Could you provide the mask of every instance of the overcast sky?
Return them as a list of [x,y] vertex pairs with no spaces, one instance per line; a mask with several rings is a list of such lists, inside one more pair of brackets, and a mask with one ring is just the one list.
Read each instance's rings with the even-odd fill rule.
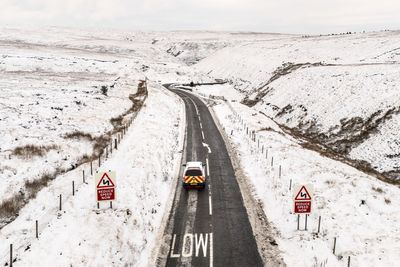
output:
[[0,0],[0,26],[62,26],[85,27],[118,28],[133,30],[229,30],[294,33],[325,33],[334,32],[391,29],[400,29],[400,0],[247,0],[241,1],[235,0],[122,0]]

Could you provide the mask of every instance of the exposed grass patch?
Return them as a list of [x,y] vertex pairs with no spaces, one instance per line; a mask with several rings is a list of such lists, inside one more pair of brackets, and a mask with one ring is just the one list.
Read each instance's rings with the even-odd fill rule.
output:
[[114,129],[117,128],[118,128],[118,126],[122,125],[122,123],[124,116],[122,115],[117,116],[119,117],[115,117],[110,119],[110,123],[113,125]]
[[34,181],[26,181],[25,184],[25,188],[28,196],[28,200],[32,198],[36,197],[37,193],[43,188],[47,186],[49,182],[55,178],[55,176],[48,173],[45,173],[41,178],[33,180]]
[[93,141],[94,139],[92,135],[88,133],[85,133],[81,131],[73,131],[75,132],[67,133],[64,137],[64,138],[71,139],[88,139],[89,141]]
[[88,160],[96,158],[96,157],[102,153],[103,149],[107,146],[111,139],[111,134],[112,133],[108,132],[103,135],[99,136],[93,136],[92,134],[83,132],[81,131],[73,131],[75,132],[67,133],[64,137],[64,138],[69,139],[85,139],[91,142],[93,142],[93,146],[94,154],[91,156],[85,155]]
[[52,174],[48,173],[44,173],[40,178],[30,181],[26,181],[24,191],[20,191],[19,193],[8,199],[4,201],[0,204],[0,229],[7,224],[12,221],[17,217],[20,210],[22,208],[30,201],[28,200],[35,198],[38,192],[45,187],[46,187],[51,180],[55,179],[55,177],[63,171],[59,168]]
[[26,159],[32,158],[38,156],[36,157],[41,157],[45,155],[48,151],[55,149],[57,149],[57,145],[39,146],[28,144],[30,145],[19,146],[15,148],[14,149],[12,153],[13,155]]
[[[321,155],[335,160],[340,161],[357,169],[369,175],[372,175],[384,182],[392,184],[399,185],[400,183],[400,176],[399,172],[395,172],[391,173],[387,172],[381,173],[373,168],[369,162],[362,160],[358,160],[352,159],[348,157],[344,154],[337,151],[331,147],[326,144],[321,142],[317,139],[309,136],[298,129],[289,127],[283,124],[274,121],[285,133],[295,138],[302,142],[298,143],[304,148],[310,150],[316,151]],[[260,111],[261,114],[272,120],[274,119],[264,113]]]
[[129,94],[129,98],[132,102],[132,106],[126,111],[122,114],[116,117],[110,119],[110,123],[113,125],[114,129],[112,133],[115,133],[119,131],[124,127],[123,123],[124,119],[127,115],[135,113],[139,111],[142,107],[148,95],[147,86],[145,82],[144,81],[140,81],[138,85],[137,93],[133,94]]
[[382,188],[378,187],[372,187],[372,191],[373,190],[379,193],[383,193],[384,192]]
[[2,225],[7,223],[18,215],[19,210],[25,205],[25,202],[24,195],[20,193],[10,198],[3,201],[0,205],[0,230],[2,226]]

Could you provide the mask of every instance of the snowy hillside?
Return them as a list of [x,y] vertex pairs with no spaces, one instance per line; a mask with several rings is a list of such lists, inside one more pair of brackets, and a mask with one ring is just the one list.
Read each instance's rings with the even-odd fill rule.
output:
[[[52,28],[43,30],[1,29],[0,34],[0,90],[2,94],[0,100],[0,158],[0,175],[4,185],[0,190],[0,257],[1,265],[7,264],[10,243],[14,245],[14,260],[22,266],[44,265],[49,266],[56,261],[61,265],[107,265],[131,263],[146,265],[151,259],[168,205],[168,199],[174,190],[177,166],[180,162],[184,126],[182,104],[174,94],[167,92],[158,84],[149,82],[148,92],[138,85],[148,73],[159,79],[164,74],[178,76],[168,68],[177,68],[173,58],[162,49],[151,46],[152,37],[145,34],[104,31],[91,32],[68,29]],[[96,210],[92,171],[118,169],[118,198],[112,211],[103,206]],[[38,219],[39,241],[34,238],[34,221]],[[117,149],[112,149],[114,141],[124,137]],[[134,118],[134,130],[126,131]],[[99,245],[105,238],[109,244],[103,246]],[[76,187],[73,196],[71,182]],[[111,230],[109,225],[118,225]],[[59,211],[59,200],[63,208]],[[97,258],[98,252],[104,256]]]
[[221,50],[195,65],[196,69],[215,78],[230,80],[234,88],[242,93],[242,101],[271,117],[277,122],[308,138],[313,142],[323,144],[334,153],[356,160],[353,164],[369,171],[376,171],[384,175],[383,179],[400,180],[399,163],[400,148],[398,123],[400,108],[400,96],[397,91],[400,86],[400,32],[377,32],[372,33],[330,36],[303,37],[299,36],[253,43],[241,44]]
[[[346,257],[352,257],[353,266],[394,266],[399,259],[398,209],[399,205],[400,153],[400,32],[379,32],[360,34],[307,37],[292,35],[227,32],[131,32],[104,30],[81,30],[65,28],[23,29],[1,28],[0,36],[0,177],[4,183],[0,190],[0,266],[8,263],[9,244],[14,244],[14,261],[22,266],[49,266],[56,262],[63,266],[154,266],[177,183],[186,126],[183,101],[161,85],[167,83],[178,83],[228,81],[224,84],[187,87],[209,104],[226,135],[233,161],[241,175],[238,183],[249,185],[250,192],[242,191],[244,199],[252,198],[259,209],[247,208],[256,237],[263,236],[255,226],[264,218],[271,229],[279,255],[290,266],[344,266]],[[315,211],[309,218],[309,231],[296,230],[296,217],[292,212],[292,184],[311,183],[315,188]],[[105,204],[97,209],[94,194],[94,176],[89,174],[112,169],[118,170],[118,198],[112,210]],[[332,254],[332,240],[338,236],[337,255]],[[245,128],[255,131],[258,142],[251,140]],[[320,233],[316,233],[319,215],[324,220]],[[38,220],[39,238],[35,237],[35,220]],[[116,151],[111,144],[121,138]],[[147,87],[139,86],[140,80],[147,80]],[[59,208],[60,194],[63,209]]]
[[[64,28],[32,29],[19,29],[1,28],[0,33],[0,128],[0,175],[5,184],[0,190],[0,258],[2,266],[8,259],[9,244],[13,243],[15,260],[23,265],[36,265],[43,260],[42,253],[47,253],[45,266],[61,259],[64,265],[98,265],[97,260],[109,265],[129,262],[138,265],[144,265],[153,260],[159,235],[163,233],[163,221],[170,208],[167,199],[174,195],[177,165],[180,161],[184,128],[182,104],[177,96],[164,90],[160,84],[164,82],[190,81],[192,72],[187,65],[206,57],[228,44],[220,36],[225,36],[235,44],[254,37],[244,34],[201,32],[184,32],[156,33],[111,31],[99,30],[93,31]],[[116,210],[96,211],[94,199],[92,168],[94,172],[103,168],[114,168],[119,170],[119,196],[125,200],[114,203]],[[125,129],[137,115],[132,133],[125,136],[128,140],[121,143],[122,148],[111,155],[111,143],[120,138]],[[117,225],[112,234],[114,241],[107,237],[109,244],[104,246],[95,245],[104,239],[110,225]],[[148,78],[149,82],[148,93],[138,89],[139,81]],[[38,219],[40,240],[35,242],[33,224]],[[62,195],[63,211],[58,211],[58,196]],[[71,196],[71,182],[75,183],[75,197]],[[96,259],[96,250],[104,255],[101,259]],[[82,181],[83,171],[87,181]],[[176,49],[180,50],[179,55],[174,54]],[[78,256],[77,249],[83,252]],[[99,226],[98,221],[106,223]],[[109,250],[112,245],[115,251]]]

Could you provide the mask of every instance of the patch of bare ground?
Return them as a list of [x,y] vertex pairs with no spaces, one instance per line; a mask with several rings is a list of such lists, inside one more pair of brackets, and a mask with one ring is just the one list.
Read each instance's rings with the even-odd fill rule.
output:
[[298,130],[302,132],[309,137],[332,148],[336,152],[346,155],[354,148],[369,138],[372,134],[377,133],[380,125],[392,118],[392,116],[400,113],[400,107],[393,107],[387,110],[379,110],[372,114],[372,115],[365,119],[358,117],[348,118],[340,120],[340,125],[330,129],[327,133],[322,133],[320,132],[316,123],[303,124],[299,124]]
[[[350,66],[357,67],[361,66],[386,65],[396,65],[400,64],[396,62],[374,63],[375,62],[369,63],[345,64],[333,64],[329,63],[329,64],[321,62],[309,63],[310,62],[304,63],[296,63],[289,62],[285,63],[274,71],[268,81],[257,88],[254,89],[249,93],[245,96],[241,103],[251,107],[255,106],[259,102],[270,92],[274,89],[269,86],[272,82],[282,77],[300,69],[308,68],[313,67],[328,67],[343,66],[352,67]],[[257,92],[256,96],[252,99],[249,98],[249,94],[250,95]],[[240,92],[245,93],[244,91],[240,90]]]
[[3,201],[0,205],[0,229],[7,224],[11,222],[17,217],[19,212],[29,201],[31,199],[35,198],[37,194],[43,187],[47,186],[50,181],[54,179],[58,174],[62,172],[59,168],[57,171],[51,174],[49,173],[45,173],[38,179],[30,181],[26,181],[24,190],[20,189],[19,193],[10,198]]
[[[369,162],[361,160],[352,159],[347,156],[352,147],[362,142],[370,136],[373,132],[377,130],[378,126],[393,115],[399,113],[400,108],[396,108],[386,112],[378,112],[365,120],[359,119],[342,120],[342,129],[338,131],[338,133],[328,137],[326,134],[318,133],[317,129],[315,125],[306,129],[292,128],[274,121],[285,133],[290,135],[300,141],[300,144],[303,148],[315,151],[324,156],[342,162],[355,168],[369,175],[371,175],[383,181],[391,184],[400,185],[400,179],[396,177],[387,175],[387,173],[382,173],[373,168]],[[270,119],[273,119],[263,112],[259,112]],[[377,118],[375,114],[381,114],[384,116]],[[350,121],[355,123],[347,123]]]
[[41,157],[45,155],[48,151],[57,149],[58,148],[56,145],[52,145],[44,146],[45,145],[39,146],[31,144],[27,145],[15,147],[11,154],[21,158],[28,159],[35,157]]
[[304,68],[322,66],[327,66],[329,65],[321,62],[311,63],[295,63],[287,62],[282,65],[275,70],[269,80],[258,88],[253,91],[258,93],[257,94],[254,99],[250,99],[248,95],[240,102],[250,107],[254,106],[270,92],[273,88],[268,86],[270,85],[269,84],[283,76],[287,75],[299,69]]
[[[0,229],[17,218],[20,210],[32,199],[35,198],[38,192],[45,187],[60,174],[74,169],[82,164],[89,162],[102,154],[106,146],[108,146],[111,140],[112,135],[124,129],[125,125],[125,118],[128,116],[135,116],[143,106],[148,95],[147,86],[145,81],[141,81],[138,86],[138,89],[136,93],[129,96],[129,98],[132,102],[132,106],[126,111],[115,119],[114,117],[110,121],[113,126],[113,130],[107,132],[100,136],[93,136],[92,134],[79,131],[72,132],[65,135],[64,138],[69,139],[85,139],[93,143],[93,155],[82,155],[79,161],[67,169],[63,169],[57,168],[54,173],[45,173],[38,179],[25,182],[24,189],[21,189],[18,194],[0,203]],[[23,157],[44,156],[49,150],[58,148],[55,146],[42,146],[26,145],[28,146],[19,147],[14,150],[15,155]]]

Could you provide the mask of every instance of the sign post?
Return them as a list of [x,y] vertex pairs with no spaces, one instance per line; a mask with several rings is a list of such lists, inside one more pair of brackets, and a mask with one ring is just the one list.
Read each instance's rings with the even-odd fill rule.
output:
[[313,189],[311,185],[303,185],[299,186],[296,186],[295,190],[294,191],[294,213],[299,214],[305,213],[306,214],[310,214],[311,212],[311,207],[312,199]]
[[111,171],[107,172],[100,172],[96,174],[95,184],[96,186],[96,198],[98,202],[101,201],[114,201],[116,198],[116,173]]

